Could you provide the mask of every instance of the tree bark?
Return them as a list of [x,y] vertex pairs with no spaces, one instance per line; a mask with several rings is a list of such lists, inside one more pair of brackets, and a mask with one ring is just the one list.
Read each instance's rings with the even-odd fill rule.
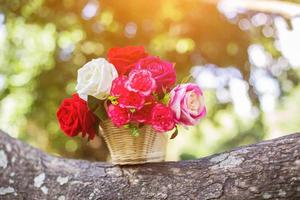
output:
[[298,133],[248,146],[237,148],[231,151],[192,161],[169,162],[130,166],[115,166],[107,163],[91,162],[80,160],[66,159],[48,155],[30,146],[10,137],[6,134],[0,131],[0,200],[21,199],[38,200],[47,199],[70,200],[97,199],[199,199],[228,199],[232,200],[255,199],[300,199],[300,134]]

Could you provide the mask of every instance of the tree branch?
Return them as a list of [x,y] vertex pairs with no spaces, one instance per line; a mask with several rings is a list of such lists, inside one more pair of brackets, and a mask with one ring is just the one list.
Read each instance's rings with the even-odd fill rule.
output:
[[228,152],[192,161],[170,162],[131,166],[115,166],[105,163],[66,159],[48,155],[22,142],[12,138],[0,131],[0,200],[17,199],[57,199],[61,200],[68,199],[170,199],[229,199],[233,200],[252,199],[300,199],[300,133],[235,149]]

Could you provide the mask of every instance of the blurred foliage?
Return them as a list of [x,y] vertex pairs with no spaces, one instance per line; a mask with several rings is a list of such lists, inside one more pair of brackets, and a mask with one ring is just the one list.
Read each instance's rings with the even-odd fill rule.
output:
[[[216,5],[195,0],[170,0],[160,1],[130,0],[126,1],[106,0],[97,1],[93,0],[0,0],[0,128],[19,138],[56,155],[94,160],[106,160],[107,150],[100,137],[89,143],[78,138],[68,138],[60,132],[56,119],[56,111],[62,99],[73,94],[75,85],[77,69],[90,59],[101,56],[105,57],[108,49],[115,46],[142,45],[151,53],[176,63],[176,68],[179,80],[189,74],[192,66],[213,63],[221,67],[236,66],[242,73],[244,78],[248,79],[250,75],[250,65],[247,49],[253,43],[261,43],[272,56],[279,57],[280,53],[274,48],[274,39],[263,36],[259,28],[248,31],[241,30],[237,24],[229,20],[217,9]],[[186,159],[198,157],[225,150],[240,145],[252,143],[263,139],[270,128],[262,112],[253,120],[243,119],[236,114],[231,103],[218,103],[214,91],[205,91],[208,108],[208,115],[199,126],[186,130],[182,128],[178,137],[170,142],[168,159]],[[289,102],[300,99],[299,95],[292,91],[286,91],[282,107],[291,106]],[[292,78],[288,77],[288,71],[285,77],[280,78],[282,83],[288,80],[294,81],[293,85],[298,84],[298,75]],[[259,107],[257,97],[250,94],[253,102]],[[253,13],[242,16],[250,18]]]

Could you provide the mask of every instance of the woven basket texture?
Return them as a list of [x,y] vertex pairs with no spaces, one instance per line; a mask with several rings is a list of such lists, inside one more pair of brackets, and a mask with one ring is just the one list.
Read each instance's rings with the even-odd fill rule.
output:
[[139,136],[133,137],[130,133],[130,129],[126,128],[118,128],[114,126],[110,120],[106,120],[100,124],[100,132],[104,139],[109,149],[112,161],[113,164],[126,165],[135,164],[139,164],[153,162],[159,162],[164,161],[165,157],[165,153],[167,141],[165,134],[156,133],[151,126],[144,126],[139,129]]

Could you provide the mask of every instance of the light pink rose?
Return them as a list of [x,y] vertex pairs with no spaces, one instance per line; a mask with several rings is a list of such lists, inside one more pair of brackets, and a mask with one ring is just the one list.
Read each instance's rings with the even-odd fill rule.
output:
[[191,83],[187,83],[189,84],[181,84],[175,87],[170,93],[170,98],[169,105],[175,116],[175,121],[180,124],[187,125],[196,125],[200,120],[200,119],[204,117],[206,113],[206,109],[203,94],[200,88],[197,84]]

